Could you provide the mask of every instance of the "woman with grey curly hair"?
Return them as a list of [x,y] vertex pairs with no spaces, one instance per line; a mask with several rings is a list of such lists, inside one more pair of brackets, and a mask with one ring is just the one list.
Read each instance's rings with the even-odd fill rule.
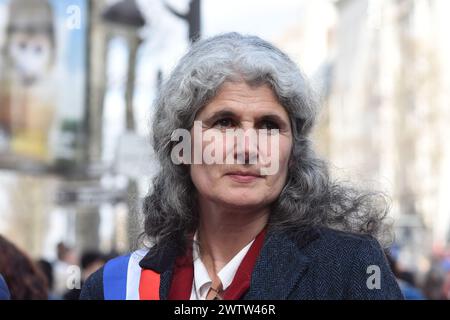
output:
[[86,282],[80,297],[86,299],[298,299],[402,299],[401,294],[377,239],[387,234],[384,221],[388,207],[379,205],[380,193],[363,192],[332,180],[325,162],[315,156],[309,136],[317,117],[318,105],[304,76],[288,56],[271,44],[255,36],[244,36],[237,33],[228,33],[200,41],[192,46],[163,85],[156,101],[156,113],[153,124],[153,144],[160,166],[149,194],[144,200],[145,230],[144,235],[153,245],[128,255],[111,260]]

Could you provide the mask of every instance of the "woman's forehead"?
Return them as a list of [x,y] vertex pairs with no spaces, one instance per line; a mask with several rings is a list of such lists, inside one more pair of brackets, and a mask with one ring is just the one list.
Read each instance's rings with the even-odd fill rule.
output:
[[225,82],[218,91],[215,97],[211,99],[207,105],[197,114],[205,116],[225,111],[230,113],[234,113],[238,115],[244,113],[253,113],[257,114],[262,113],[272,113],[280,115],[278,116],[288,118],[288,115],[284,107],[281,105],[271,87],[267,84],[263,84],[256,86],[251,86],[244,82]]

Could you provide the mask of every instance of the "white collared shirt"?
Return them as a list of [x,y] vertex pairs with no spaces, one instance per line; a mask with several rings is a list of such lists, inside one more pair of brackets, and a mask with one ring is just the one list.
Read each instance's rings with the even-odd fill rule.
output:
[[[193,251],[193,255],[194,275],[190,300],[205,300],[212,283],[212,281],[205,266],[201,260],[199,253],[199,248],[197,242],[197,231],[194,236]],[[217,274],[222,284],[224,291],[228,288],[232,282],[235,275],[243,259],[247,253],[254,240],[253,240],[248,244],[229,261]]]

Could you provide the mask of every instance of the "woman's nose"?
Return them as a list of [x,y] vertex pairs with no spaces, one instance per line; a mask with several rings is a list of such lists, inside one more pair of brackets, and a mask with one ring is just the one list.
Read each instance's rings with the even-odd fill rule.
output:
[[258,159],[258,140],[257,131],[252,127],[248,127],[241,130],[238,130],[237,139],[235,139],[235,158],[238,164],[256,164]]

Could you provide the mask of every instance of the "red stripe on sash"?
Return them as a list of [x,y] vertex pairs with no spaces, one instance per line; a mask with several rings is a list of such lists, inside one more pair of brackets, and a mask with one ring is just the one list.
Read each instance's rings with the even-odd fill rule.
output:
[[160,300],[159,292],[160,282],[160,274],[152,270],[146,269],[142,269],[139,286],[139,294],[140,300]]

